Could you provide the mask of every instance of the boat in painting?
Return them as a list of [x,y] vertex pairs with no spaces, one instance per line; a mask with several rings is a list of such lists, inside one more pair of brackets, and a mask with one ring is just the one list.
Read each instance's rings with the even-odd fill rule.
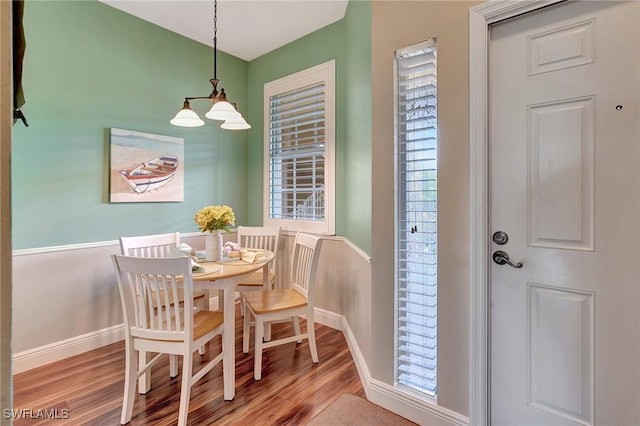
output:
[[178,165],[178,159],[176,156],[164,154],[129,169],[120,170],[120,173],[135,193],[144,193],[161,187],[168,183],[175,175]]

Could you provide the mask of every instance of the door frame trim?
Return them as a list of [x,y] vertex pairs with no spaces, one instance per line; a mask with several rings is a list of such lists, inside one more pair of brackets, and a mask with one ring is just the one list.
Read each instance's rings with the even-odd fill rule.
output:
[[469,425],[490,425],[490,366],[489,251],[489,177],[488,151],[489,147],[488,132],[489,71],[488,67],[489,29],[491,24],[561,2],[566,0],[547,0],[495,1],[491,0],[478,6],[471,8],[469,12],[469,115],[470,159],[470,248],[471,255],[470,276],[470,378]]

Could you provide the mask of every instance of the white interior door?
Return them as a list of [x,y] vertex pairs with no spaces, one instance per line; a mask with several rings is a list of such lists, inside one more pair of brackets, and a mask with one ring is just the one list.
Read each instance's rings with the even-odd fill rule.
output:
[[493,25],[490,30],[489,65],[490,71],[490,232],[504,231],[509,239],[504,245],[491,241],[491,253],[501,250],[508,254],[512,263],[523,262],[522,269],[490,261],[490,377],[491,417],[493,425],[640,425],[640,133],[639,129],[640,71],[640,2],[601,2],[583,1],[564,3]]

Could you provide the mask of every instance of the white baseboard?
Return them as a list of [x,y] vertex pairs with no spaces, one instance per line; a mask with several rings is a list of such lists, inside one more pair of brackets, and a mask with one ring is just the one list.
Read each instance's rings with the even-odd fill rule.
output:
[[338,330],[343,331],[343,327],[344,317],[341,315],[319,308],[315,307],[314,310],[314,321],[322,325]]
[[121,324],[107,328],[43,346],[14,354],[12,370],[13,374],[16,374],[51,363],[117,342],[124,339],[124,332],[123,325]]
[[469,426],[469,418],[456,412],[418,398],[379,380],[372,378],[366,363],[348,323],[344,317],[336,314],[331,314],[335,317],[341,317],[341,327],[351,353],[368,400],[386,409],[404,417],[420,425],[426,425]]
[[469,426],[469,418],[446,408],[427,402],[388,384],[372,378],[369,382],[367,388],[367,397],[370,401],[406,418],[421,425],[426,425],[433,426],[437,425],[456,426]]
[[371,376],[361,351],[345,317],[342,317],[342,320],[340,329],[344,335],[349,348],[361,381],[363,383],[366,395],[369,397],[368,385],[371,380]]

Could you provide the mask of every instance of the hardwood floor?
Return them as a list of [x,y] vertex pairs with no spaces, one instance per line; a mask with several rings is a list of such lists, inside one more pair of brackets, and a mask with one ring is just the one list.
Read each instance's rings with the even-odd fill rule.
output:
[[[307,341],[299,345],[293,343],[268,349],[264,352],[262,380],[253,381],[253,341],[248,355],[242,354],[241,323],[238,305],[236,305],[236,392],[234,401],[223,401],[222,368],[220,364],[207,374],[192,388],[188,421],[189,425],[303,425],[343,393],[351,393],[364,397],[364,391],[342,332],[316,324],[319,364],[312,364]],[[25,413],[27,418],[14,420],[14,425],[119,425],[124,379],[124,342],[119,342],[74,357],[16,375],[14,379],[14,410],[32,410]],[[136,397],[131,425],[176,425],[180,392],[180,376],[170,380],[168,359],[165,355],[152,369],[152,388],[147,394]],[[194,370],[218,353],[220,342],[216,339],[204,356],[194,355]],[[292,325],[282,323],[273,326],[273,337],[289,332]],[[67,419],[36,419],[39,410],[47,410]]]

